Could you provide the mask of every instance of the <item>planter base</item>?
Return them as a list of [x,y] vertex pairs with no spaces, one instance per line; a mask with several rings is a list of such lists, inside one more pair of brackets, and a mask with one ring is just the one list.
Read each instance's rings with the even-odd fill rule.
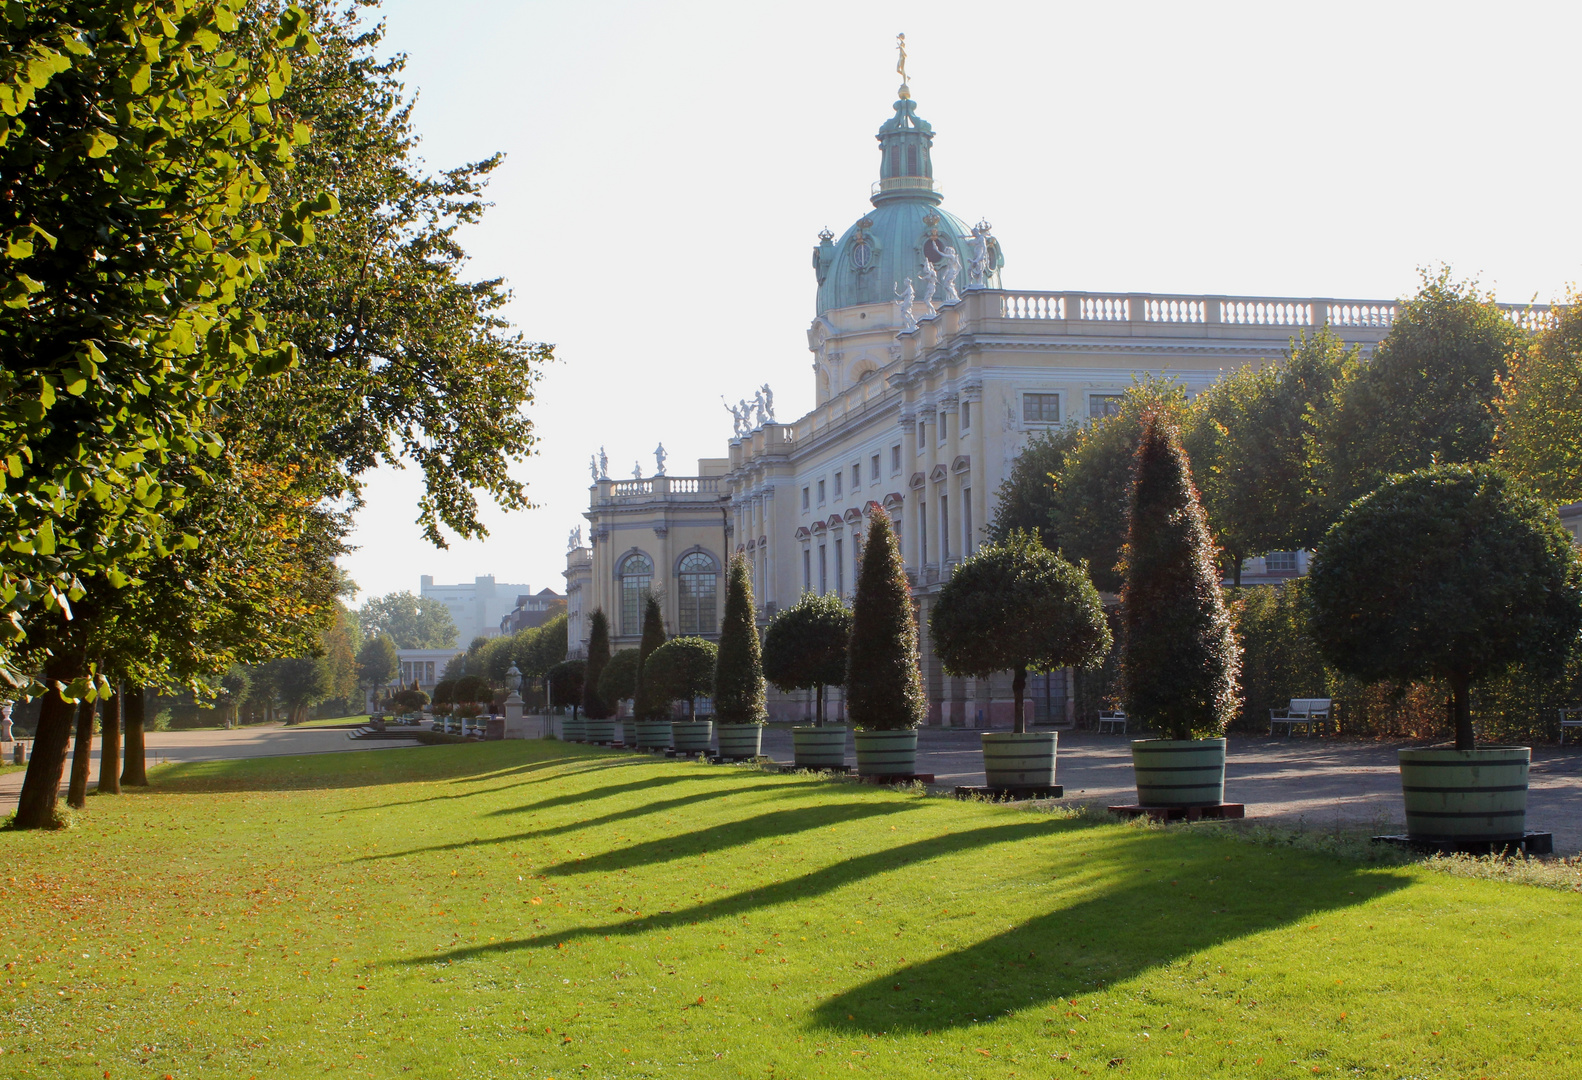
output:
[[1440,854],[1461,853],[1477,855],[1496,854],[1504,856],[1553,854],[1553,838],[1551,833],[1539,832],[1527,832],[1520,840],[1422,840],[1403,835],[1380,835],[1371,837],[1373,842],[1387,843],[1421,853],[1436,853]]
[[1059,798],[1063,796],[1063,785],[1048,785],[1046,786],[1018,787],[958,786],[954,789],[955,798],[985,797],[998,801],[1005,800]]
[[1244,804],[1234,803],[1221,803],[1204,806],[1157,806],[1127,805],[1106,807],[1110,813],[1125,817],[1147,816],[1153,820],[1163,822],[1176,821],[1223,820],[1242,819],[1246,816]]
[[835,775],[846,775],[852,773],[852,767],[845,765],[808,765],[782,764],[777,766],[777,770],[782,773],[810,772],[827,773]]
[[935,774],[930,773],[924,774],[914,773],[912,774],[887,774],[858,777],[859,782],[880,785],[886,785],[907,784],[917,782],[932,784],[935,780]]

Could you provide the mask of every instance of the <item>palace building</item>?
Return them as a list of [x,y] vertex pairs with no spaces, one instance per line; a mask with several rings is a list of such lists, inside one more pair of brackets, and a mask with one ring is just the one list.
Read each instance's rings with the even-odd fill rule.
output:
[[[1326,326],[1370,352],[1392,324],[1396,303],[1384,300],[1012,290],[1000,280],[1006,257],[987,220],[971,226],[944,207],[933,166],[934,135],[903,83],[891,117],[878,129],[879,174],[862,215],[837,238],[825,230],[812,254],[816,307],[807,334],[816,383],[816,408],[783,424],[761,403],[752,417],[744,404],[724,457],[699,461],[696,475],[613,481],[596,465],[590,493],[588,544],[573,543],[566,572],[571,656],[584,655],[590,613],[601,606],[610,619],[614,650],[638,645],[643,596],[651,589],[662,597],[668,633],[716,637],[723,607],[725,560],[739,552],[750,561],[761,625],[806,590],[852,596],[862,535],[872,514],[888,513],[898,530],[921,620],[923,673],[933,725],[1004,726],[1011,722],[1010,679],[965,680],[946,677],[928,642],[927,617],[934,598],[957,564],[983,542],[997,490],[1027,438],[1038,430],[1104,416],[1143,372],[1172,378],[1195,394],[1235,366],[1281,357],[1295,334]],[[1062,722],[1068,710],[1065,677],[1055,672],[1030,686],[1036,722]],[[771,688],[771,711],[778,720],[809,715],[807,695],[776,695]],[[1294,553],[1274,553],[1252,570],[1276,576],[1300,571]]]

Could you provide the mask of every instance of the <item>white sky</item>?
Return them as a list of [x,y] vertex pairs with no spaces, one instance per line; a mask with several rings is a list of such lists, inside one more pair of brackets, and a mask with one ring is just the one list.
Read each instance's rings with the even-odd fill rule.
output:
[[490,538],[435,551],[412,525],[420,481],[412,470],[375,476],[345,566],[368,595],[493,573],[498,580],[562,589],[566,535],[587,508],[588,456],[605,444],[614,477],[653,473],[653,446],[663,439],[672,476],[693,474],[697,457],[723,456],[731,422],[718,398],[738,399],[769,380],[783,422],[810,408],[814,390],[805,333],[815,302],[810,252],[823,225],[839,233],[864,213],[878,164],[873,136],[895,99],[894,34],[907,33],[910,83],[921,115],[935,126],[934,171],[948,207],[971,222],[988,216],[1005,249],[1007,288],[1391,298],[1414,290],[1417,267],[1445,262],[1511,301],[1558,298],[1579,273],[1576,41],[1582,40],[1582,3],[1251,3],[932,3],[550,0],[385,0],[389,49],[407,53],[425,159],[436,168],[505,151],[485,223],[465,237],[476,277],[503,275],[516,291],[511,316],[531,338],[555,343],[558,357],[532,409],[541,451],[517,469],[540,508],[512,515],[490,512]]

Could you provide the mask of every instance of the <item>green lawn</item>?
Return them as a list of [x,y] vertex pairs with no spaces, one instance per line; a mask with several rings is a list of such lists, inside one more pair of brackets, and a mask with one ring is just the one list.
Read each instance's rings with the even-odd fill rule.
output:
[[162,767],[150,792],[92,799],[76,829],[52,834],[0,834],[0,961],[5,962],[0,1077],[405,1077],[735,1076],[1040,1077],[1554,1077],[1582,1075],[1574,1054],[1582,995],[1582,913],[1575,894],[1255,845],[1213,833],[1122,825],[748,770],[676,763],[538,741],[378,751]]

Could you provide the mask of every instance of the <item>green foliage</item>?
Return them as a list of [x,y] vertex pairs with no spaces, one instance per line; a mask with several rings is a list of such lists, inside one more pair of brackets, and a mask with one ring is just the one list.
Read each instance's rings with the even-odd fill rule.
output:
[[584,699],[586,666],[583,660],[565,660],[550,669],[547,676],[554,705],[559,708],[570,702],[575,717],[580,706]]
[[730,560],[727,589],[714,683],[715,714],[719,722],[737,724],[762,724],[768,722],[766,688],[761,659],[761,645],[755,622],[750,565],[739,553]]
[[1062,556],[1075,563],[1086,563],[1095,585],[1104,592],[1118,592],[1122,582],[1119,565],[1128,530],[1127,510],[1132,492],[1133,470],[1145,414],[1159,412],[1176,418],[1186,407],[1185,393],[1178,383],[1148,375],[1127,390],[1117,414],[1096,420],[1082,429],[1069,451],[1056,483],[1053,530]]
[[1329,532],[1317,551],[1310,572],[1314,636],[1327,659],[1342,672],[1367,680],[1441,677],[1450,684],[1457,747],[1473,747],[1469,685],[1516,664],[1539,676],[1561,673],[1582,632],[1582,573],[1569,537],[1552,510],[1491,466],[1442,466],[1391,479],[1352,506]]
[[927,707],[919,667],[917,627],[912,606],[910,584],[888,515],[877,511],[870,516],[854,598],[852,630],[847,652],[846,698],[847,716],[856,728],[867,730],[901,730],[915,728],[925,720]]
[[1511,364],[1509,375],[1500,381],[1496,407],[1498,420],[1496,464],[1545,499],[1555,503],[1582,502],[1582,296],[1572,295],[1567,306]]
[[664,715],[670,702],[682,700],[687,701],[689,717],[696,720],[696,697],[712,694],[718,649],[713,643],[699,637],[679,637],[664,643],[654,650],[643,666],[644,693],[654,702],[656,715]]
[[634,689],[634,716],[639,719],[661,719],[668,715],[668,700],[650,691],[646,686],[646,664],[653,653],[665,643],[666,639],[661,609],[657,598],[651,594],[645,599],[643,626]]
[[615,713],[614,701],[603,697],[600,687],[603,671],[611,659],[608,620],[602,608],[595,608],[590,620],[590,634],[583,686],[582,711],[590,719],[607,719]]
[[456,647],[457,628],[449,611],[441,601],[427,597],[420,598],[409,591],[401,591],[367,599],[358,611],[358,620],[365,639],[387,634],[398,649],[427,649]]
[[803,593],[795,604],[778,612],[770,623],[763,642],[762,663],[766,679],[783,691],[816,689],[816,723],[822,725],[824,718],[824,687],[844,684],[847,664],[846,653],[852,626],[852,612],[836,594]]
[[491,700],[492,690],[487,680],[481,674],[465,674],[455,681],[452,697],[455,704],[468,704]]
[[423,707],[429,703],[429,696],[419,689],[411,688],[400,691],[391,697],[392,703],[403,711],[414,712],[420,711]]
[[394,682],[399,673],[399,659],[395,643],[387,633],[377,633],[367,638],[357,658],[359,676],[362,682],[375,691]]
[[1387,476],[1439,464],[1487,462],[1494,450],[1496,414],[1492,407],[1498,383],[1529,338],[1473,283],[1453,281],[1448,268],[1431,277],[1426,274],[1418,294],[1399,305],[1393,325],[1368,362],[1349,383],[1322,427],[1324,481],[1335,516],[1359,496],[1376,488]]
[[568,616],[563,612],[554,616],[539,627],[526,629],[515,635],[515,661],[521,673],[533,678],[543,678],[554,667],[566,659],[568,648]]
[[933,643],[947,674],[958,677],[986,678],[1005,669],[1013,672],[1015,731],[1026,731],[1023,703],[1028,669],[1042,672],[1064,667],[1093,668],[1101,663],[1113,643],[1098,592],[1086,573],[1045,548],[1035,532],[1015,530],[1002,542],[985,546],[958,566],[938,596],[929,620]]
[[516,641],[510,637],[491,638],[480,651],[477,658],[479,667],[478,671],[494,688],[507,685],[509,671],[515,665]]
[[1122,683],[1127,713],[1169,738],[1179,740],[1218,737],[1239,710],[1239,649],[1221,593],[1213,547],[1176,426],[1166,414],[1146,415],[1137,461],[1124,566],[1125,584],[1122,593]]
[[987,535],[991,542],[1000,543],[1018,529],[1035,531],[1045,546],[1053,551],[1061,547],[1057,528],[1058,514],[1056,483],[1070,453],[1082,438],[1082,428],[1073,425],[1037,432],[1031,436],[1013,463],[1010,473],[1002,482],[996,493],[996,506]]
[[1237,590],[1231,609],[1242,651],[1241,681],[1244,697],[1242,725],[1250,731],[1268,731],[1269,709],[1284,709],[1293,698],[1329,697],[1336,700],[1335,716],[1352,732],[1355,715],[1351,702],[1340,704],[1341,677],[1327,665],[1311,635],[1307,578],[1297,578],[1278,586],[1260,586]]
[[599,697],[609,704],[613,714],[615,705],[622,700],[633,700],[635,693],[637,676],[640,664],[640,653],[638,649],[623,649],[614,653],[601,672],[599,679]]
[[310,656],[273,661],[269,666],[273,668],[272,681],[279,700],[288,711],[288,723],[300,723],[308,719],[307,711],[310,707],[330,697],[333,690],[333,675],[323,658]]
[[434,687],[432,698],[432,703],[437,707],[448,706],[455,702],[456,680],[448,679],[441,679]]

